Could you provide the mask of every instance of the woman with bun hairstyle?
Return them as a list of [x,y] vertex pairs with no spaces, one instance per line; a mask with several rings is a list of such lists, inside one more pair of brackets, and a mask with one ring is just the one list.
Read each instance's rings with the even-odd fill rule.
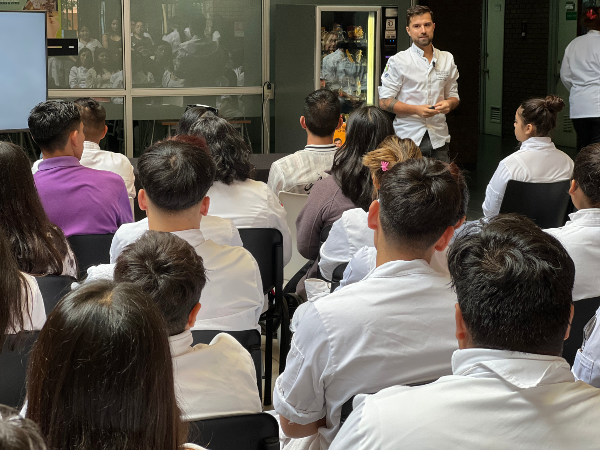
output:
[[549,183],[571,179],[574,163],[570,157],[556,148],[551,139],[550,135],[556,126],[558,113],[564,108],[564,101],[559,97],[550,95],[545,98],[536,98],[527,100],[522,103],[516,112],[514,126],[516,139],[521,143],[519,149],[500,162],[498,167],[487,187],[485,200],[483,204],[483,213],[487,219],[498,215],[508,181],[513,180],[532,183]]
[[564,85],[570,92],[570,114],[577,136],[577,151],[590,144],[600,143],[600,7],[594,6],[583,10],[581,24],[589,30],[587,34],[575,38],[566,48],[560,71],[561,79]]

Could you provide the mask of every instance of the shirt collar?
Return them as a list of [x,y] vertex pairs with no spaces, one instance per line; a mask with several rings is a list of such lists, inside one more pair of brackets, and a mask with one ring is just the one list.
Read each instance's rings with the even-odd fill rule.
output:
[[175,235],[186,241],[196,249],[200,245],[206,241],[200,229],[189,229],[191,230],[175,231],[171,233]]
[[333,151],[337,150],[337,147],[332,143],[333,144],[317,145],[312,144],[310,145],[306,145],[304,149],[304,150],[320,152],[328,152],[333,150]]
[[522,142],[519,150],[534,150],[538,149],[543,150],[548,150],[549,146],[555,148],[550,137],[532,137]]
[[417,259],[410,261],[398,260],[385,263],[369,272],[365,277],[365,279],[370,278],[388,278],[407,275],[410,274],[437,274],[424,259]]
[[99,151],[101,150],[99,145],[94,142],[88,141],[84,141],[84,151],[87,150]]
[[169,337],[169,343],[172,357],[177,357],[187,353],[192,350],[193,338],[191,330],[186,330],[181,333]]
[[600,31],[598,30],[589,30],[587,34],[600,34]]
[[569,365],[564,359],[560,357],[527,353],[479,348],[456,350],[452,357],[452,367],[454,375],[499,378],[521,389],[564,382],[573,382],[574,378]]
[[[410,48],[411,52],[412,51],[422,58],[426,59],[424,56],[424,51],[420,48],[413,42]],[[436,56],[436,51],[435,47],[432,46],[433,55],[432,60],[432,62],[437,61]]]
[[572,222],[577,222],[578,225],[586,225],[591,226],[600,227],[600,208],[585,208],[587,209],[582,209],[568,215]]
[[55,157],[47,159],[41,161],[38,167],[38,171],[48,170],[60,167],[76,167],[81,166],[80,161],[76,157],[72,156],[62,156],[60,157]]

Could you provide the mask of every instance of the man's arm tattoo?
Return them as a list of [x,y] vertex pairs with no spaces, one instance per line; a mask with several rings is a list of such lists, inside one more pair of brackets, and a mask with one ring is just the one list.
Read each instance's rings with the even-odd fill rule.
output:
[[383,109],[389,112],[394,113],[394,107],[398,100],[391,98],[388,99],[382,99],[382,104],[384,108]]

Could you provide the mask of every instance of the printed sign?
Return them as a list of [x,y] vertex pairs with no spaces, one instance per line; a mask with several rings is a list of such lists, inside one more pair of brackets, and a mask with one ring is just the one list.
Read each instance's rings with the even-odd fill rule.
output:
[[386,30],[385,33],[385,39],[395,39],[396,37],[396,32],[395,30],[391,31]]
[[394,30],[396,29],[395,25],[396,23],[396,19],[391,18],[393,19],[388,18],[387,20],[386,18],[386,30]]

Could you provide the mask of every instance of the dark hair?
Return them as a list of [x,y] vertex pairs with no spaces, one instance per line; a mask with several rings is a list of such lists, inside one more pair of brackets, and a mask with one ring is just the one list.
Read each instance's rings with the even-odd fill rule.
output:
[[81,60],[81,55],[84,53],[89,53],[91,58],[90,64],[90,68],[93,66],[94,62],[94,55],[91,49],[87,48],[88,47],[84,47],[79,51],[77,59],[76,64],[77,67],[81,67],[83,64]]
[[153,231],[146,231],[137,241],[127,246],[119,256],[114,269],[114,281],[119,282],[130,282],[135,284],[157,304],[166,321],[168,334],[173,335],[181,333],[184,329],[191,311],[199,301],[201,293],[206,283],[206,276],[202,258],[189,243],[173,234],[165,232]]
[[[106,70],[113,73],[113,61],[115,53],[112,51],[103,47],[97,47],[94,51],[94,68],[99,76],[103,74],[102,70]],[[103,53],[107,54],[109,58],[109,62],[106,64],[102,64],[99,59],[99,55]]]
[[156,207],[168,211],[182,211],[188,209],[202,201],[211,187],[215,177],[216,167],[212,158],[204,149],[193,144],[174,139],[157,142],[150,146],[140,157],[138,163],[139,179],[142,186],[149,198]]
[[377,148],[387,136],[395,134],[392,123],[388,116],[381,110],[374,106],[363,106],[352,113],[348,121],[346,139],[344,144],[336,151],[333,164],[331,169],[331,173],[340,187],[344,195],[348,198],[357,206],[367,211],[372,200],[373,185],[369,169],[363,165],[363,156]]
[[470,199],[470,194],[463,174],[459,167],[453,162],[449,163],[445,163],[458,184],[461,194],[461,202],[457,217],[455,219],[454,224],[458,223],[462,219],[467,216],[469,199]]
[[0,447],[4,450],[47,450],[45,441],[37,424],[33,421],[20,416],[19,411],[10,407],[4,405],[0,405]]
[[81,121],[79,110],[74,103],[60,100],[50,100],[37,104],[31,111],[28,120],[28,125],[32,138],[42,150],[52,153],[65,147],[71,133],[79,128]]
[[103,106],[93,98],[79,98],[74,101],[80,112],[80,115],[83,126],[83,131],[87,141],[94,141],[100,138],[104,131],[106,115],[106,112]]
[[64,269],[63,262],[69,250],[65,236],[61,230],[50,222],[43,207],[34,183],[30,162],[24,151],[19,147],[11,143],[0,142],[0,215],[0,227],[4,232],[8,240],[11,251],[21,271],[37,276],[46,275],[61,275]]
[[573,178],[583,193],[590,201],[592,207],[600,207],[600,143],[595,143],[582,148],[575,158],[573,176]]
[[201,38],[205,37],[204,33],[206,28],[207,21],[205,16],[201,13],[198,13],[191,18],[189,23],[189,27],[191,36],[197,35]]
[[224,119],[217,117],[213,113],[209,112],[195,122],[188,134],[195,135],[199,135],[205,138],[216,165],[217,170],[215,180],[229,185],[236,181],[244,181],[253,175],[254,167],[250,161],[250,157],[252,152],[240,133]]
[[551,355],[560,355],[569,323],[575,272],[574,264],[567,252],[557,239],[543,231],[528,218],[514,214],[502,214],[484,222],[472,223],[455,241],[448,252],[448,264],[453,286],[456,291],[459,305],[473,345],[485,348]]
[[433,11],[429,7],[421,5],[411,6],[407,11],[406,20],[406,27],[410,26],[410,22],[413,17],[417,16],[421,16],[428,13],[431,17],[433,23],[434,19]]
[[190,134],[190,130],[197,120],[201,118],[205,113],[210,111],[206,108],[198,106],[188,108],[181,117],[178,123],[176,131],[176,135],[185,135]]
[[540,137],[547,137],[556,126],[557,119],[557,115],[565,106],[564,101],[560,97],[553,95],[549,95],[543,99],[539,98],[530,99],[523,102],[520,106],[518,113],[523,120],[525,125],[530,124],[535,125],[536,132],[535,136]]
[[181,421],[175,395],[172,360],[164,320],[154,302],[132,284],[107,281],[94,281],[70,293],[60,301],[50,314],[30,354],[27,381],[27,417],[38,423],[48,442],[49,448],[54,450],[119,449],[178,449],[185,438],[185,426]]
[[334,142],[338,141],[342,141],[341,138],[338,137],[334,139]]
[[585,27],[592,30],[600,30],[600,7],[596,6],[590,6],[582,11],[580,23]]
[[379,217],[386,239],[417,250],[425,250],[434,245],[448,227],[455,226],[462,199],[459,186],[447,164],[432,158],[411,159],[395,164],[382,178],[379,194],[380,211]]
[[320,137],[327,137],[332,135],[335,131],[339,122],[341,110],[340,102],[337,95],[328,89],[320,89],[313,92],[306,97],[303,112],[307,129],[314,135]]

